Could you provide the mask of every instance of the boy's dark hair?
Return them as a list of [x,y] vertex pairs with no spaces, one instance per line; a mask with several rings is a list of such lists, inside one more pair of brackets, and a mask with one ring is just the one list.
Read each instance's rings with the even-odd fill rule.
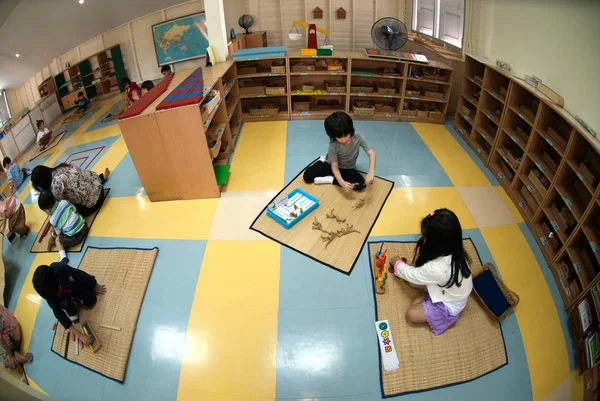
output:
[[5,168],[11,163],[11,159],[9,157],[5,157],[3,160],[3,167]]
[[330,139],[330,142],[333,143],[336,138],[341,138],[349,134],[352,136],[355,134],[355,131],[352,118],[344,112],[337,111],[332,113],[325,119],[324,124],[326,132]]
[[38,130],[39,129],[40,129],[41,126],[44,122],[44,120],[37,120],[36,122]]
[[164,65],[161,69],[161,73],[162,73],[166,72],[171,73],[171,67],[168,65]]
[[38,200],[38,206],[43,210],[47,210],[52,209],[52,208],[56,202],[56,200],[54,196],[51,191],[50,191],[45,190],[40,193]]
[[443,286],[448,288],[454,285],[460,286],[463,278],[468,278],[471,274],[469,265],[470,259],[463,246],[462,233],[462,228],[457,216],[450,210],[444,208],[436,210],[425,217],[421,222],[421,230],[422,236],[419,240],[415,249],[413,259],[414,266],[421,267],[426,263],[440,257],[451,255],[452,259],[451,273],[448,282]]
[[131,84],[131,80],[127,77],[123,77],[121,81],[122,85],[125,86],[127,84]]
[[32,281],[34,288],[39,295],[43,298],[47,300],[56,297],[60,289],[60,286],[57,278],[53,271],[49,266],[45,265],[39,265],[33,275]]
[[83,97],[84,95],[82,91],[81,91],[78,93],[78,97]]
[[145,90],[150,91],[154,86],[153,82],[149,80],[142,82],[141,87],[143,89],[147,89]]

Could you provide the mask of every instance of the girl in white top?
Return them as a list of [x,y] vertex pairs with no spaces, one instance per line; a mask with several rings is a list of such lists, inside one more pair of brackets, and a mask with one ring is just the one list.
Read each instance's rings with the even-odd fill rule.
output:
[[447,209],[438,209],[431,213],[422,220],[421,227],[422,236],[416,246],[413,257],[414,266],[408,265],[405,258],[395,257],[390,260],[391,265],[390,270],[396,276],[407,281],[411,286],[421,288],[425,291],[425,295],[417,297],[407,311],[406,316],[407,320],[416,324],[428,323],[435,335],[441,334],[457,321],[466,305],[472,289],[472,278],[469,264],[470,260],[463,247],[462,230],[459,220],[453,212]]

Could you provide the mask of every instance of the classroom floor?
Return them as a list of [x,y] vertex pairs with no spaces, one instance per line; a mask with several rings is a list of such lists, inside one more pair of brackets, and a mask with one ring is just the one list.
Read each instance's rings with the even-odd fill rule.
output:
[[[11,243],[4,239],[4,259],[7,271],[6,299],[25,330],[24,348],[34,353],[35,361],[26,368],[31,384],[57,400],[89,401],[172,400],[230,401],[301,400],[368,401],[381,400],[372,288],[365,250],[350,276],[336,272],[247,229],[264,205],[309,162],[327,150],[328,141],[321,121],[245,123],[234,154],[229,180],[221,199],[149,203],[116,122],[100,122],[122,99],[117,96],[103,100],[102,108],[75,123],[62,124],[69,132],[58,146],[34,161],[20,164],[30,168],[41,163],[51,167],[68,160],[99,173],[108,166],[113,172],[106,186],[112,188],[85,245],[101,247],[156,247],[160,250],[141,309],[124,384],[120,384],[64,360],[50,351],[54,318],[49,307],[35,294],[30,277],[38,264],[54,262],[58,255],[29,253],[35,233]],[[415,240],[421,217],[438,207],[447,207],[458,213],[466,237],[472,237],[483,262],[495,262],[508,286],[520,295],[520,305],[502,324],[509,365],[472,382],[401,397],[408,400],[581,400],[582,383],[574,368],[574,358],[563,305],[551,274],[528,228],[496,180],[451,128],[451,123],[439,125],[356,121],[356,130],[365,136],[378,155],[376,174],[396,183],[369,239]],[[33,232],[38,232],[45,216],[31,201],[29,179],[19,190]],[[70,253],[71,265],[77,267],[84,253]],[[362,154],[358,168],[367,168],[367,158]]]

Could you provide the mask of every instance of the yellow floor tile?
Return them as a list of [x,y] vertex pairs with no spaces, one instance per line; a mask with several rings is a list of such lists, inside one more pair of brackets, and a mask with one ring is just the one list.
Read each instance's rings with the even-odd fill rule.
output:
[[583,400],[584,386],[587,386],[588,383],[583,383],[583,376],[579,375],[578,371],[576,370],[571,373],[571,400],[575,401],[578,400]]
[[[97,162],[92,170],[93,171],[99,174],[103,173],[105,168],[109,168],[111,172],[115,169],[125,156],[128,151],[123,137],[120,137],[110,146],[101,158]],[[106,187],[111,187],[108,183]]]
[[264,240],[267,238],[256,232],[249,229],[251,224],[269,202],[276,195],[276,191],[257,191],[253,192],[223,192],[219,201],[212,226],[209,239],[212,240]]
[[420,123],[412,123],[413,126],[444,169],[446,173],[455,186],[487,186],[491,185],[489,181],[473,160],[447,130],[444,125]]
[[88,132],[83,135],[78,135],[76,139],[71,143],[70,142],[70,147],[76,146],[88,143],[107,138],[115,136],[121,135],[121,131],[118,123],[110,126],[103,128],[98,129]]
[[[211,240],[207,244],[200,272],[194,303],[204,307],[215,307],[249,309],[277,311],[279,288],[279,277],[280,245],[272,241],[215,241]],[[214,285],[221,282],[223,285]]]
[[522,216],[512,200],[505,191],[503,187],[494,187],[494,188],[501,198],[517,223],[521,223],[525,221]]
[[40,231],[43,223],[47,217],[46,213],[40,209],[36,202],[32,204],[23,204],[26,214],[26,223],[30,228],[31,231],[36,232]]
[[515,311],[523,340],[529,367],[534,401],[542,400],[554,391],[565,378],[570,374],[567,350],[564,337],[554,301],[535,257],[518,225],[514,224],[502,226],[480,228],[483,236],[507,286],[518,294],[520,298],[520,302]]
[[90,236],[99,236],[129,238],[193,239],[208,239],[209,234],[217,204],[218,199],[213,199],[161,202],[150,202],[146,196],[108,198],[102,207],[91,229]]
[[229,394],[217,393],[209,392],[201,388],[198,393],[190,394],[183,394],[180,392],[177,399],[179,401],[195,401],[199,400],[206,401],[253,401],[250,397],[246,396],[233,395]]
[[434,188],[394,188],[387,201],[371,233],[372,236],[412,234],[420,234],[420,221],[428,214],[436,209],[445,207],[453,211],[458,216],[463,229],[476,228],[476,223],[456,188],[450,187],[438,187]]
[[478,227],[492,226],[510,224],[514,224],[516,221],[504,202],[494,187],[489,186],[483,187],[457,187],[457,189],[475,220]]
[[244,124],[243,132],[238,141],[231,167],[229,179],[224,191],[249,191],[272,190],[278,191],[283,187],[284,181],[287,126],[286,120],[279,122],[268,122],[248,123]]
[[[275,397],[276,383],[277,311],[243,309],[243,303],[239,308],[207,308],[198,306],[195,301],[191,311],[178,389],[178,401],[205,399],[198,396],[204,392],[256,397]],[[220,286],[223,294],[229,292],[228,280],[234,272],[228,272],[228,266],[223,266],[224,274]],[[244,265],[234,267],[240,270]],[[229,398],[214,398],[220,400]]]
[[22,340],[21,349],[23,353],[28,351],[31,337],[41,302],[45,302],[37,293],[33,287],[32,280],[33,275],[37,267],[43,264],[47,265],[57,261],[57,253],[41,253],[36,255],[30,268],[20,293],[14,313],[21,326],[22,332]]

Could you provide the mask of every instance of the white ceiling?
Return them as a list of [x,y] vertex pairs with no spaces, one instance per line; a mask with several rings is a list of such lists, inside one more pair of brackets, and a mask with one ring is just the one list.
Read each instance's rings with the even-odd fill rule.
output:
[[[17,88],[50,63],[52,59],[62,55],[79,45],[113,28],[132,20],[160,9],[181,3],[186,0],[85,0],[84,5],[79,5],[77,0],[0,0],[0,89],[12,89]],[[16,53],[20,54],[19,58],[14,57]]]

